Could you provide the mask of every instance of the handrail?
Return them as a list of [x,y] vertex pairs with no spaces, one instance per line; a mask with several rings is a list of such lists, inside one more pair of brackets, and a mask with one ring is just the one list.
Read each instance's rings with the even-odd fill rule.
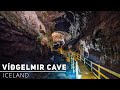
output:
[[[75,76],[76,74],[76,79],[81,79],[81,75],[82,76],[80,72],[80,68],[79,68],[77,60],[79,60],[75,58],[76,54],[77,54],[78,57],[78,54],[75,52],[72,51],[72,53],[68,51],[70,50],[67,51],[62,49],[62,47],[58,49],[58,51],[59,53],[64,55],[66,57],[66,61],[69,62],[71,62],[72,60],[72,62],[74,66],[72,66],[75,68],[72,68],[74,74],[74,72],[76,72]],[[71,57],[72,55],[72,59]],[[74,64],[75,64],[76,65],[74,65]]]
[[[99,65],[100,68],[105,71],[108,72],[113,75],[119,78],[120,78],[120,74],[108,69],[103,67]],[[96,64],[94,63],[93,63],[94,65]]]
[[[120,78],[120,74],[108,69],[97,64],[89,60],[84,57],[82,60],[84,63],[85,64],[89,65],[91,69],[91,70],[95,76],[99,79],[100,79],[100,76],[104,77],[105,79],[109,79],[109,77],[108,77],[101,72],[100,71],[101,69],[112,75],[118,77],[116,78]],[[93,71],[94,70],[98,73],[97,77],[96,75]],[[98,70],[93,67],[93,65],[97,66]],[[86,61],[90,62],[90,64],[86,62]]]
[[[106,68],[104,67],[103,67],[87,59],[87,58],[84,57],[83,59],[81,58],[82,61],[84,62],[84,64],[87,64],[89,66],[93,74],[97,77],[99,80],[101,77],[100,76],[104,77],[105,79],[109,79],[109,77],[103,74],[100,70],[103,70],[106,71],[108,73],[118,78],[120,78],[120,74]],[[80,54],[75,52],[72,52],[73,54],[72,54],[75,59],[77,62],[77,60],[80,60],[80,58],[78,58],[78,57],[80,57]],[[97,75],[92,71],[95,70],[99,74]],[[95,65],[98,69],[94,68],[93,65]],[[62,50],[65,53],[66,51],[62,49]],[[76,56],[77,56],[77,59]],[[88,62],[85,61],[88,61]],[[90,62],[88,63],[88,62]],[[90,64],[89,63],[90,63]]]

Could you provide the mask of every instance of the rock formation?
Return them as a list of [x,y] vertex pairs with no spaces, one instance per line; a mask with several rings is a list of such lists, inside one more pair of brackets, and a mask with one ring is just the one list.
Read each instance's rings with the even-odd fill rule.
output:
[[[57,32],[61,33],[64,37],[66,40],[66,37],[64,36],[68,35],[69,36],[67,40],[70,41],[71,45],[75,44],[76,50],[77,51],[82,43],[80,42],[85,42],[83,43],[83,47],[89,54],[89,59],[103,66],[120,73],[120,20],[120,12],[118,11],[64,11],[60,12],[56,11],[0,11],[0,63],[5,63],[9,62],[18,63],[50,63],[49,59],[50,55],[50,49],[48,45],[47,45],[51,38],[51,34],[55,32]],[[40,36],[40,41],[36,38]],[[42,78],[39,74],[37,78]],[[44,73],[45,79],[47,74],[45,74]],[[37,76],[35,76],[31,78],[35,78]]]

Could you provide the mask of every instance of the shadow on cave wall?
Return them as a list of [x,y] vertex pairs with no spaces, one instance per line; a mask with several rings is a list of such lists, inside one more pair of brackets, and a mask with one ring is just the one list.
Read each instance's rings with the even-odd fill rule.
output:
[[[0,18],[0,64],[7,63],[12,63],[16,64],[23,63],[32,63],[30,64],[35,63],[45,63],[43,64],[52,63],[49,60],[49,50],[50,52],[49,48],[40,45],[40,44],[41,43],[36,41],[36,37],[29,34],[20,29],[17,28],[9,22],[4,18]],[[43,78],[41,77],[40,77],[40,73],[39,76],[39,77],[36,77],[36,75],[38,76],[37,74],[34,74],[35,76],[30,77],[33,78]],[[41,73],[42,76],[43,74],[44,73]],[[45,72],[44,75],[45,77]]]

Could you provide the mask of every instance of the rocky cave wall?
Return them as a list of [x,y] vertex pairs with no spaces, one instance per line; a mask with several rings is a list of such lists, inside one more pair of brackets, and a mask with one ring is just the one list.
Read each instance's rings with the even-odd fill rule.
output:
[[[56,19],[57,19],[64,14],[66,14],[64,12],[44,11],[38,11],[34,12],[35,17],[31,19],[37,18],[37,21],[32,22],[26,19],[21,16],[22,17],[19,17],[19,13],[17,16],[12,13],[12,15],[8,11],[6,12],[0,12],[0,22],[0,63],[8,63],[8,61],[14,63],[46,63],[50,61],[47,61],[49,57],[45,57],[49,55],[49,48],[40,45],[40,43],[36,41],[36,38],[40,32],[44,31],[49,35],[53,32],[55,31],[55,26],[56,22],[52,22]],[[79,27],[79,31],[82,30],[82,39],[80,40],[85,40],[86,42],[90,47],[89,52],[90,54],[89,59],[90,59],[102,65],[115,71],[120,73],[120,46],[119,48],[120,42],[120,17],[120,12],[118,11],[92,11],[92,13],[91,14],[87,16],[87,21],[83,24],[79,22]],[[81,14],[84,12],[77,12],[77,13],[79,20],[82,20]],[[78,28],[78,24],[74,22],[72,22],[74,26]],[[43,25],[42,30],[39,25]],[[16,17],[10,17],[10,16],[14,15]],[[21,22],[21,18],[25,19]],[[26,26],[25,22],[29,25]],[[24,20],[26,20],[23,24]],[[82,29],[80,26],[82,25],[82,27]]]
[[81,39],[86,41],[86,42],[90,47],[89,51],[90,55],[89,57],[90,59],[94,59],[94,61],[108,68],[120,73],[120,19],[119,15],[120,17],[120,12],[118,11],[93,11],[89,16],[87,20],[87,25],[85,30],[84,31],[84,35],[85,35],[83,39]]
[[[44,62],[44,58],[45,57],[40,57],[46,53],[45,55],[48,56],[47,54],[49,51],[46,46],[44,46],[40,45],[40,42],[37,42],[37,37],[40,33],[43,34],[43,32],[48,34],[50,29],[51,28],[47,27],[48,29],[46,33],[46,25],[45,23],[50,22],[52,22],[53,19],[59,16],[60,16],[58,12],[57,15],[54,11],[54,13],[49,11],[41,11],[37,12],[33,11],[1,11],[0,14],[0,58],[4,61],[11,60],[12,62],[16,61],[17,62],[27,63],[27,58],[29,62],[29,58],[30,59],[34,58],[33,61],[35,60],[39,62],[41,58],[42,61],[40,62]],[[40,13],[46,13],[45,15]],[[47,17],[45,20],[42,18],[44,18]],[[47,26],[51,25],[48,23]],[[51,13],[50,16],[49,13],[50,13]],[[47,16],[49,15],[49,18]],[[45,24],[45,26],[43,25]],[[43,48],[43,52],[42,50]],[[37,59],[38,57],[39,59]]]
[[[55,26],[51,23],[53,19],[62,15],[57,12],[49,11],[28,11],[0,11],[0,61],[1,65],[3,63],[45,63],[43,64],[51,63],[49,59],[50,49],[46,46],[42,46],[40,42],[38,41],[37,40],[37,36],[39,36],[40,32],[42,35],[44,31],[44,34],[50,35],[53,27]],[[48,74],[44,73],[45,74],[41,73],[42,74],[33,74],[35,75],[30,77],[30,78],[43,78],[47,77]],[[47,14],[42,14],[45,13]],[[48,14],[51,13],[50,15]],[[1,66],[0,68],[1,70]],[[35,76],[37,75],[37,77]]]
[[43,47],[39,44],[41,43],[36,41],[36,37],[33,35],[20,30],[20,29],[17,28],[9,22],[4,18],[1,18],[0,21],[0,63],[6,63],[10,62],[15,63],[32,63],[43,62],[45,61],[41,60],[45,58],[41,56],[41,54],[40,50],[43,50],[41,49],[45,47]]

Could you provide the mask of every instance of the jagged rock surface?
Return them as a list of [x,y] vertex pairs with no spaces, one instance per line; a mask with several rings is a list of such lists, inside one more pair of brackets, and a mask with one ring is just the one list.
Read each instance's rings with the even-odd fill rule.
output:
[[[47,33],[48,37],[55,31],[61,31],[59,30],[69,33],[72,37],[73,35],[73,40],[76,36],[81,35],[81,37],[77,41],[78,43],[80,39],[81,40],[85,41],[85,43],[88,49],[87,50],[89,53],[89,59],[93,60],[93,61],[102,65],[108,68],[120,73],[120,21],[120,12],[118,11],[93,11],[88,13],[83,11],[84,12],[72,12],[74,15],[66,13],[67,12],[47,11],[26,11],[28,12],[20,11],[0,11],[0,59],[0,63],[5,63],[9,62],[18,63],[45,63],[49,62],[48,60],[49,48],[40,44],[40,42],[37,42],[36,39],[40,32],[44,32],[43,31]],[[79,43],[76,44],[77,50],[79,49]],[[42,77],[39,76],[39,78],[42,78]],[[66,15],[64,18],[64,14]],[[44,75],[46,76],[44,78],[48,76]],[[70,17],[75,17],[73,18]]]

